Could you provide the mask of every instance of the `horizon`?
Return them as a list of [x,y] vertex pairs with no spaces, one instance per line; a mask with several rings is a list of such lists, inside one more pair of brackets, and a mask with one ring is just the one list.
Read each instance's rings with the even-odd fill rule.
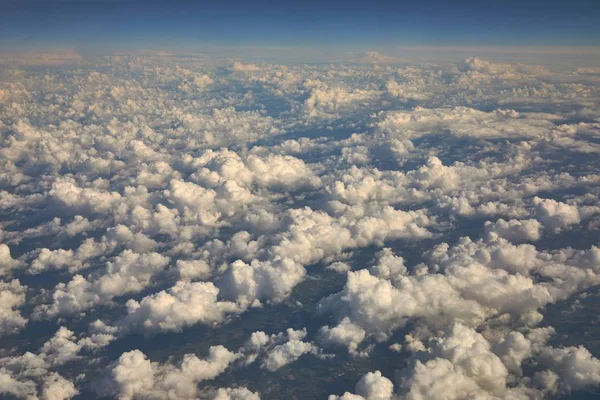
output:
[[248,2],[238,0],[214,1],[110,0],[9,0],[4,2],[0,28],[0,50],[9,50],[46,47],[106,49],[115,50],[142,48],[171,48],[180,46],[195,47],[206,45],[305,46],[344,46],[365,47],[398,45],[406,46],[600,46],[600,5],[593,1],[507,1],[496,3],[463,0],[448,2],[439,0],[414,2],[377,0],[368,2],[354,1],[300,1],[278,2],[264,0]]

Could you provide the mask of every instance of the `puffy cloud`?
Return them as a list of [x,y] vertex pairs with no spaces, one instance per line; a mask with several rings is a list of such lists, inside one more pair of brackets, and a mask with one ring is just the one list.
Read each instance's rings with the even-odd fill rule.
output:
[[[178,365],[153,363],[140,350],[134,350],[122,354],[117,361],[110,366],[105,376],[96,382],[95,389],[99,395],[115,397],[120,399],[149,398],[184,399],[193,399],[198,397],[198,383],[203,381],[212,379],[222,373],[236,358],[235,354],[230,352],[222,346],[214,346],[209,349],[209,356],[205,359],[201,359],[192,354],[186,354]],[[241,394],[245,394],[242,390]]]
[[542,199],[538,197],[534,197],[533,202],[535,206],[535,213],[543,224],[556,231],[573,224],[578,224],[580,221],[580,215],[577,207],[550,199]]
[[27,318],[26,320],[17,309],[25,303],[25,298],[27,287],[21,284],[20,281],[15,279],[9,282],[0,282],[0,336],[17,332],[27,324]]
[[368,400],[391,400],[393,397],[393,383],[387,378],[382,376],[381,371],[376,371],[374,372],[370,372],[363,376],[358,382],[355,389],[357,393],[356,395],[347,392],[341,396],[330,395],[328,400],[361,400],[359,399]]
[[0,276],[9,275],[12,269],[16,268],[19,264],[19,262],[11,257],[10,248],[5,244],[0,244]]
[[[322,300],[318,309],[320,313],[332,312],[340,319],[339,332],[343,332],[348,324],[356,325],[366,332],[366,336],[372,336],[379,340],[387,339],[392,332],[404,326],[409,319],[437,328],[457,320],[474,328],[489,319],[503,315],[514,323],[526,325],[537,324],[541,319],[539,309],[597,281],[597,276],[586,268],[595,264],[586,260],[595,259],[596,249],[577,252],[563,252],[549,253],[539,252],[531,245],[513,245],[501,239],[490,242],[473,242],[465,238],[452,249],[443,243],[429,252],[430,261],[429,272],[405,276],[404,269],[394,275],[374,275],[381,267],[348,272],[347,282],[343,290]],[[356,346],[356,342],[348,339],[346,343],[353,350]],[[324,328],[323,332],[331,336],[331,328]]]
[[422,107],[417,107],[412,111],[396,111],[385,114],[385,118],[377,123],[377,128],[383,132],[407,139],[416,138],[442,130],[458,138],[466,137],[491,139],[496,138],[514,138],[539,137],[550,131],[553,126],[551,121],[544,119],[539,119],[523,116],[513,110],[497,110],[490,112],[481,111],[467,107],[443,108],[430,109]]
[[205,260],[177,260],[176,264],[179,274],[182,279],[201,279],[209,277],[211,273],[210,267]]
[[17,380],[8,374],[0,371],[0,394],[7,395],[11,395],[18,398],[25,398],[28,396],[33,396],[36,391],[36,387],[35,383],[31,381],[27,381],[23,382]]
[[[473,396],[485,398],[544,398],[549,393],[556,393],[558,389],[564,393],[584,386],[597,384],[597,361],[584,347],[554,348],[545,344],[551,329],[541,328],[531,330],[526,336],[519,332],[510,332],[495,343],[491,343],[481,334],[472,329],[456,323],[444,333],[442,337],[435,338],[427,352],[420,352],[413,355],[412,363],[403,373],[399,390],[409,399],[450,398],[454,399],[469,398]],[[521,379],[523,360],[534,358],[536,363],[552,369],[536,373],[534,381],[527,378]]]
[[319,186],[320,182],[311,169],[300,159],[288,155],[266,154],[254,154],[242,155],[226,149],[216,151],[208,150],[196,158],[188,157],[183,160],[189,168],[195,170],[192,176],[196,181],[210,187],[215,187],[230,180],[234,181],[241,186],[248,188],[255,186],[275,189]]
[[243,64],[242,62],[236,61],[231,65],[230,69],[235,72],[249,72],[260,71],[260,67],[257,66],[253,64]]
[[219,290],[212,282],[198,282],[180,281],[167,291],[163,291],[144,297],[140,302],[130,299],[127,303],[127,316],[119,324],[123,330],[135,330],[147,333],[152,333],[164,331],[181,331],[184,327],[200,323],[209,325],[222,322],[228,313],[240,312],[244,309],[235,303],[217,300]]
[[261,364],[262,367],[272,371],[276,370],[284,366],[297,360],[302,355],[308,353],[312,353],[316,351],[316,347],[312,344],[297,340],[291,340],[283,344],[278,345],[271,350]]
[[[312,289],[300,292],[297,302],[294,290],[310,275],[307,287],[327,291],[334,283],[322,267],[348,274],[344,288],[319,302],[318,312],[332,318],[314,339],[326,347],[346,347],[353,356],[371,356],[374,369],[380,366],[373,342],[389,339],[407,325],[413,329],[401,343],[385,343],[398,358],[410,353],[411,361],[394,395],[392,383],[377,372],[366,375],[346,398],[541,398],[596,384],[596,359],[580,347],[553,348],[544,344],[549,332],[531,328],[542,321],[542,307],[599,283],[599,248],[567,249],[550,236],[575,225],[566,239],[572,246],[593,242],[600,182],[591,157],[599,152],[596,77],[586,69],[565,73],[531,66],[471,58],[459,64],[380,65],[233,64],[228,71],[204,57],[141,53],[107,58],[78,70],[4,68],[0,88],[0,197],[0,275],[22,279],[0,283],[0,334],[15,334],[28,323],[36,335],[39,316],[62,327],[34,353],[22,352],[22,338],[9,337],[0,361],[0,391],[9,396],[67,398],[89,388],[76,387],[107,366],[105,379],[99,379],[98,394],[124,398],[258,398],[258,394],[235,386],[237,375],[200,390],[197,384],[220,374],[232,364],[275,370],[304,356],[327,357],[303,330],[270,335],[256,331],[236,354],[216,346],[205,360],[189,354],[178,362],[155,363],[129,346],[118,361],[104,347],[130,333],[178,332],[198,323],[209,329],[257,306],[267,315],[274,302],[293,309],[313,304]],[[102,321],[91,322],[88,335],[78,331],[81,314],[93,310]],[[391,60],[371,52],[365,57],[377,64]],[[424,239],[451,244],[423,245],[406,242]],[[519,243],[537,241],[545,228],[540,247]],[[401,247],[401,256],[388,249]]]
[[52,296],[53,300],[52,304],[44,304],[38,308],[38,314],[47,316],[76,314],[100,304],[107,304],[115,297],[128,293],[140,291],[149,285],[153,276],[164,270],[169,263],[169,258],[156,253],[138,254],[126,249],[112,261],[106,263],[105,273],[95,278],[87,279],[80,275],[75,275],[71,281],[66,284],[62,283],[57,285]]
[[413,239],[422,239],[431,237],[431,233],[425,228],[432,222],[423,210],[413,211],[407,211],[397,210],[389,206],[378,207],[374,204],[350,206],[335,201],[330,203],[331,215],[321,211],[315,211],[309,208],[291,210],[288,214],[288,229],[282,233],[279,243],[273,248],[275,254],[292,259],[305,265],[313,263],[325,257],[339,254],[346,249],[366,246],[373,243],[379,244],[387,240],[402,238]]
[[60,327],[53,337],[46,341],[40,350],[40,356],[48,363],[55,366],[64,364],[74,360],[80,358],[80,353],[84,350],[93,351],[104,347],[116,338],[110,333],[93,333],[92,335],[78,339],[74,332],[64,327]]
[[96,389],[100,394],[117,396],[121,399],[132,399],[138,397],[148,389],[153,387],[155,371],[151,363],[140,350],[135,350],[121,355],[116,363],[111,366],[109,377]]
[[558,378],[557,382],[559,391],[567,392],[583,388],[587,386],[594,386],[600,384],[600,360],[596,358],[583,346],[578,347],[556,348],[547,347],[542,350],[537,359],[542,365],[550,369]]
[[72,382],[67,380],[61,376],[55,373],[53,373],[44,381],[42,391],[42,399],[47,400],[64,400],[69,399],[79,394],[79,390],[77,390]]
[[100,190],[93,188],[82,188],[78,186],[73,182],[66,180],[59,180],[53,184],[52,188],[48,193],[51,199],[55,200],[59,205],[73,211],[85,214],[106,214],[110,213],[114,206],[122,199],[120,193]]
[[304,101],[303,108],[308,117],[322,119],[335,118],[340,113],[353,111],[374,101],[380,96],[379,91],[359,89],[348,89],[341,87],[331,87],[317,82],[311,90],[309,97]]
[[255,141],[262,138],[282,134],[283,130],[278,127],[279,123],[271,117],[265,116],[256,111],[237,111],[233,106],[219,109],[215,108],[210,114],[203,114],[181,113],[178,117],[178,126],[175,131],[179,135],[187,133],[191,133],[190,142],[191,148],[224,146],[232,144]]
[[384,400],[392,398],[393,385],[391,381],[383,376],[378,370],[373,373],[368,373],[359,380],[356,386],[357,393],[366,399],[373,400]]
[[361,327],[351,322],[349,318],[346,317],[336,326],[332,328],[326,327],[322,327],[319,333],[320,335],[320,342],[326,346],[346,346],[351,354],[357,354],[358,345],[364,340],[366,332]]
[[285,332],[281,332],[277,334],[268,335],[261,331],[254,332],[244,344],[244,347],[240,349],[240,353],[244,358],[244,363],[248,365],[261,358],[260,367],[272,371],[277,370],[295,361],[305,354],[311,354],[318,357],[329,357],[329,355],[322,354],[321,350],[315,343],[303,341],[307,334],[306,328],[299,330],[288,328]]
[[290,259],[286,258],[282,259],[277,259],[272,262],[262,262],[255,260],[249,265],[240,260],[231,264],[226,272],[220,285],[226,298],[235,299],[245,304],[250,304],[255,300],[282,300],[290,293],[294,286],[304,278],[306,271],[304,267]]
[[468,71],[475,71],[486,74],[495,75],[500,75],[504,79],[518,79],[522,77],[517,74],[532,75],[542,75],[548,72],[543,66],[537,66],[520,64],[496,63],[485,60],[475,57],[470,57],[465,59],[462,65],[462,68]]
[[491,237],[502,237],[514,243],[529,241],[536,241],[540,239],[542,226],[536,219],[522,220],[513,220],[506,221],[503,219],[499,219],[495,222],[487,221],[484,226],[485,234]]
[[384,248],[376,254],[377,260],[376,264],[370,268],[370,273],[375,276],[390,280],[396,280],[408,274],[408,270],[404,264],[404,260],[402,257],[395,255],[390,248]]
[[339,273],[344,274],[350,270],[351,270],[351,266],[344,262],[334,262],[326,267],[326,269],[334,271]]
[[79,358],[82,350],[94,351],[108,344],[113,337],[106,334],[96,334],[78,339],[73,332],[62,326],[54,336],[44,343],[38,354],[27,352],[19,356],[9,356],[0,358],[0,394],[8,394],[20,398],[40,398],[48,400],[60,400],[69,399],[79,394],[79,390],[72,381],[62,376],[52,369],[62,366]]

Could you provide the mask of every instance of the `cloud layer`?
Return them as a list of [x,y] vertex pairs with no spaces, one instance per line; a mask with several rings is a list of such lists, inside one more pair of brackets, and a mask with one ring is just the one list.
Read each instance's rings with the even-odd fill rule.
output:
[[192,57],[162,57],[158,54],[110,57],[91,62],[76,55],[77,66],[11,64],[0,70],[0,214],[0,396],[53,399],[108,397],[124,399],[188,398],[237,399],[314,396],[347,399],[549,398],[600,385],[600,353],[587,339],[565,342],[560,326],[548,326],[547,312],[563,302],[573,302],[572,313],[587,311],[579,302],[600,285],[600,172],[596,160],[600,151],[600,75],[592,69],[563,70],[470,58],[459,64],[414,64],[368,51],[344,64],[316,65],[247,64]]

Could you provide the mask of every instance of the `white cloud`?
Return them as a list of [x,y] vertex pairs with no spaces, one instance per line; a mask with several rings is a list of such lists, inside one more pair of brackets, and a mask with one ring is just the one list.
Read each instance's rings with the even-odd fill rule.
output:
[[538,197],[534,197],[533,202],[536,208],[535,207],[536,214],[543,224],[556,231],[573,224],[578,224],[580,221],[580,216],[577,207],[550,199],[542,199]]
[[303,354],[316,352],[316,347],[312,344],[297,340],[291,340],[283,344],[275,346],[268,354],[261,364],[262,367],[272,371],[276,370],[284,366],[297,360]]
[[100,304],[108,304],[113,298],[128,293],[140,291],[149,285],[153,276],[164,270],[169,263],[169,258],[154,252],[140,255],[129,250],[125,250],[112,261],[107,262],[105,272],[98,277],[87,279],[80,275],[75,275],[71,281],[66,284],[62,283],[58,284],[54,290],[52,303],[43,305],[38,308],[40,315],[50,316],[76,314]]
[[0,336],[15,333],[27,324],[27,319],[22,316],[18,309],[21,306],[25,303],[25,299],[27,287],[20,284],[19,280],[16,279],[9,282],[0,282]]
[[356,395],[347,392],[341,396],[330,395],[328,400],[362,400],[391,400],[393,397],[393,383],[387,378],[383,376],[379,370],[374,372],[370,372],[364,375],[358,382],[355,389],[357,393]]
[[491,238],[494,237],[502,237],[514,243],[529,241],[536,241],[540,239],[542,226],[536,219],[522,220],[513,220],[506,221],[503,219],[499,219],[495,222],[487,221],[484,226],[485,234]]
[[[535,66],[468,58],[464,63],[383,65],[398,59],[367,51],[368,64],[286,65],[233,62],[225,72],[222,63],[203,56],[142,53],[109,57],[76,70],[61,68],[23,69],[15,65],[3,69],[0,87],[0,241],[0,335],[11,335],[1,350],[0,392],[20,397],[67,398],[90,389],[78,386],[108,365],[104,379],[96,379],[98,394],[124,398],[184,398],[257,399],[259,395],[241,386],[235,369],[225,381],[198,387],[233,365],[275,371],[303,357],[328,358],[303,329],[273,334],[254,332],[237,354],[215,345],[206,359],[190,355],[160,364],[129,346],[117,361],[106,345],[131,346],[125,335],[139,333],[151,342],[153,334],[168,332],[174,336],[198,323],[211,334],[213,326],[239,318],[243,328],[249,311],[270,315],[273,307],[294,311],[315,303],[313,287],[326,292],[334,279],[324,268],[348,275],[344,287],[318,304],[319,317],[330,318],[313,339],[327,348],[346,347],[353,357],[373,357],[376,342],[389,339],[408,325],[412,330],[403,340],[382,344],[397,357],[411,356],[404,379],[394,383],[377,372],[366,374],[344,399],[439,398],[542,398],[597,384],[597,360],[582,347],[550,347],[545,344],[550,328],[538,328],[544,307],[600,283],[599,248],[567,248],[554,238],[567,240],[571,246],[589,245],[596,231],[600,179],[591,160],[598,151],[598,79],[589,69],[554,71]],[[61,327],[35,354],[22,351],[20,330],[36,335],[40,317]],[[87,333],[80,332],[83,314],[96,313]],[[389,370],[374,357],[372,369]],[[271,333],[271,320],[262,329]]]
[[132,299],[127,302],[127,316],[119,323],[123,330],[135,330],[147,333],[152,333],[164,331],[179,331],[188,326],[200,323],[209,325],[222,322],[228,313],[240,312],[244,309],[235,303],[216,300],[219,290],[210,282],[198,282],[180,281],[167,291],[162,291],[145,297],[139,302]]
[[0,276],[10,275],[11,270],[19,266],[19,262],[11,257],[10,248],[5,244],[0,244]]
[[198,397],[198,383],[203,381],[212,379],[222,373],[236,358],[235,354],[230,352],[222,346],[214,346],[209,349],[209,354],[206,359],[202,359],[192,354],[186,354],[178,365],[153,363],[139,349],[123,353],[117,361],[111,365],[103,379],[96,382],[95,389],[98,394],[122,399],[147,398],[184,399],[193,399]]

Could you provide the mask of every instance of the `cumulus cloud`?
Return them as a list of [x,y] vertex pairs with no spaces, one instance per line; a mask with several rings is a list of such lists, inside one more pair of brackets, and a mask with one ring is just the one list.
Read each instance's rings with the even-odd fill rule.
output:
[[0,276],[9,275],[11,270],[19,266],[19,262],[11,257],[10,248],[5,244],[0,244]]
[[303,341],[307,334],[306,328],[299,330],[288,328],[285,332],[281,332],[277,334],[268,335],[261,331],[253,332],[240,351],[244,358],[244,364],[249,365],[260,359],[260,367],[270,371],[274,371],[296,361],[304,354],[311,354],[320,358],[326,358],[330,355],[323,354],[320,348],[314,343]]
[[357,354],[356,352],[359,344],[364,340],[366,333],[361,327],[351,322],[349,318],[346,317],[336,326],[332,328],[326,326],[321,328],[320,332],[320,342],[326,346],[340,346],[347,347],[351,354]]
[[309,97],[304,101],[303,108],[309,118],[326,119],[337,117],[341,113],[347,113],[365,106],[374,101],[379,97],[379,92],[374,90],[355,89],[351,90],[341,87],[330,87],[320,82],[311,83],[311,89]]
[[[374,52],[350,56],[350,64],[284,65],[236,61],[225,65],[208,57],[139,53],[87,61],[84,68],[23,69],[14,62],[3,69],[0,85],[0,265],[0,334],[7,339],[0,352],[0,393],[8,396],[56,399],[91,393],[118,398],[181,398],[258,399],[261,382],[246,383],[233,367],[262,369],[265,375],[292,368],[301,356],[316,363],[333,356],[321,350],[349,351],[352,366],[365,356],[374,369],[389,370],[377,357],[381,348],[407,367],[394,382],[379,372],[367,373],[342,399],[441,398],[543,398],[598,384],[597,359],[583,347],[547,346],[551,328],[535,328],[543,322],[545,306],[599,284],[600,254],[596,242],[600,180],[592,157],[598,153],[598,81],[589,67],[564,72],[535,66],[470,58],[461,63],[409,63]],[[212,341],[215,326],[237,321],[244,330],[257,314],[263,325],[235,353]],[[202,325],[212,346],[207,357],[179,353],[179,338],[194,325]],[[150,346],[166,334],[173,339],[173,358],[158,364],[133,347],[138,339]],[[305,329],[270,334],[277,324],[269,317],[277,307],[277,321],[314,320],[309,310],[316,303],[320,327],[311,338]],[[44,335],[46,323],[60,327],[52,337],[33,338],[39,349],[26,348],[19,334]],[[56,65],[56,57],[36,57]],[[227,371],[225,380],[207,382]],[[115,358],[110,342],[123,354]],[[236,341],[235,331],[222,337]]]
[[473,327],[481,326],[488,319],[503,316],[514,323],[525,325],[537,324],[542,318],[537,310],[548,304],[564,298],[578,290],[594,284],[599,278],[588,268],[589,262],[583,260],[596,254],[595,247],[583,252],[561,252],[551,253],[539,252],[531,245],[513,245],[502,239],[495,239],[490,242],[474,242],[466,238],[452,248],[445,244],[439,245],[429,253],[430,260],[429,273],[421,274],[417,268],[413,274],[407,276],[402,268],[391,277],[380,273],[381,265],[377,265],[370,270],[349,271],[344,290],[323,299],[319,305],[319,313],[333,312],[341,321],[334,331],[327,327],[322,329],[326,338],[334,332],[340,332],[338,341],[347,345],[354,352],[362,335],[354,335],[343,340],[341,333],[346,331],[348,326],[357,326],[370,336],[378,340],[385,340],[396,330],[404,326],[410,320],[417,320],[422,324],[438,328],[456,320]]
[[178,365],[153,363],[140,350],[134,350],[122,354],[117,361],[110,366],[105,376],[96,383],[95,390],[99,395],[117,397],[121,399],[148,398],[189,399],[197,398],[199,382],[212,379],[222,373],[236,358],[235,354],[230,352],[222,346],[214,346],[209,349],[209,354],[206,359],[202,359],[192,354],[186,354]]
[[77,314],[97,305],[109,303],[113,298],[127,293],[140,291],[150,284],[152,277],[165,269],[169,263],[170,259],[157,253],[139,254],[126,249],[112,261],[107,262],[105,272],[97,277],[87,279],[80,275],[75,275],[71,281],[66,284],[62,283],[57,285],[52,296],[53,300],[52,304],[44,304],[38,308],[39,314],[47,316]]
[[40,398],[50,400],[63,400],[72,398],[80,393],[74,382],[60,375],[55,369],[80,358],[82,352],[93,352],[107,345],[114,337],[108,334],[94,334],[79,338],[70,330],[64,327],[60,327],[53,337],[44,343],[37,354],[29,352],[20,355],[0,357],[0,394],[12,395],[17,398]]
[[503,219],[499,219],[495,222],[487,221],[484,226],[485,234],[491,237],[502,237],[514,243],[529,241],[536,241],[540,239],[542,226],[536,219],[522,220],[524,221],[511,219],[513,220],[506,221]]
[[25,326],[28,321],[23,317],[18,309],[21,306],[25,303],[27,286],[21,285],[20,281],[15,279],[9,282],[0,282],[0,336],[15,333]]
[[580,223],[580,216],[577,207],[550,199],[542,199],[538,197],[534,197],[533,202],[536,208],[535,207],[536,214],[542,223],[552,229],[557,231],[570,225]]
[[188,326],[200,323],[209,325],[222,322],[228,313],[240,312],[244,308],[232,302],[218,300],[219,289],[211,282],[198,282],[180,281],[167,291],[163,291],[144,297],[140,302],[130,299],[127,303],[127,316],[119,324],[121,329],[139,331],[146,333],[154,333],[164,331],[179,331]]
[[393,383],[387,378],[383,376],[379,370],[374,372],[370,372],[363,376],[358,382],[355,389],[357,393],[356,395],[347,392],[341,396],[337,396],[333,395],[329,396],[329,400],[358,400],[362,399],[367,400],[389,400],[393,398]]

